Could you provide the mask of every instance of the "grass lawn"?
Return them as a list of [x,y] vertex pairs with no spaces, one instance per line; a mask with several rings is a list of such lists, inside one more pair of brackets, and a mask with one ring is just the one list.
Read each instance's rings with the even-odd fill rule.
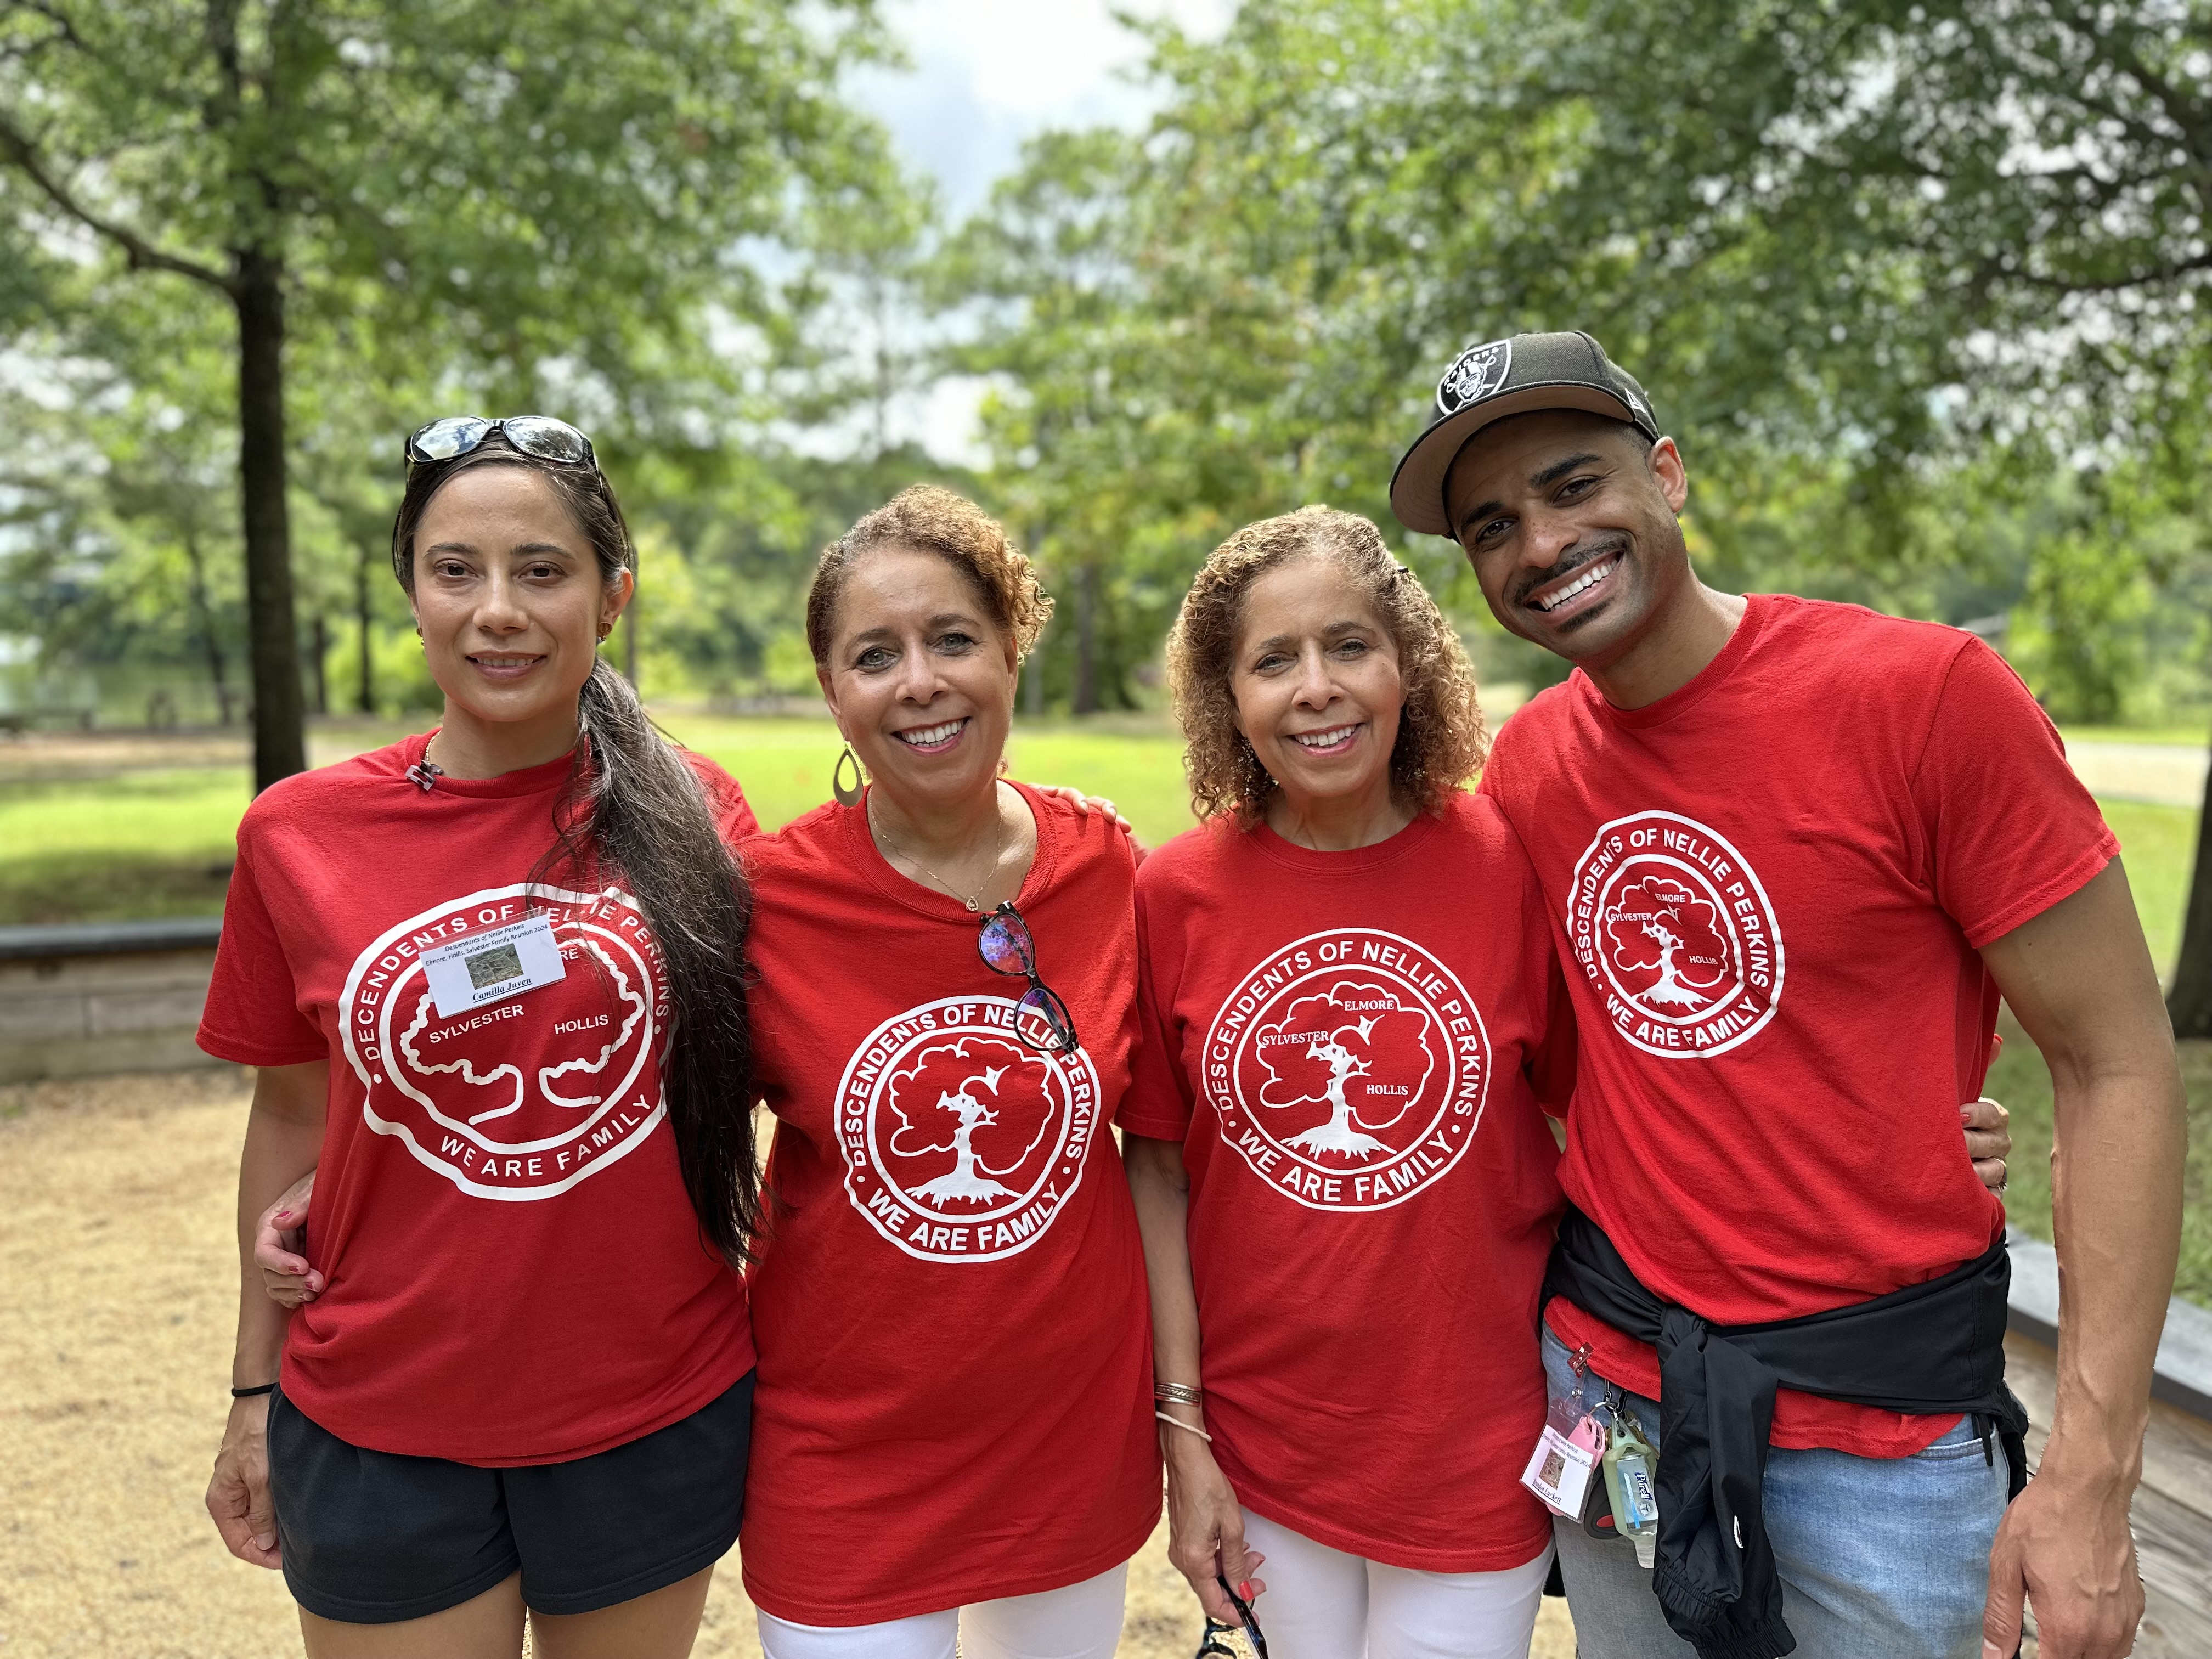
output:
[[2078,740],[2197,748],[2205,748],[2208,739],[2207,726],[2201,722],[2148,726],[2109,726],[2067,725],[2061,728],[2062,735],[2069,744]]
[[2172,974],[2177,958],[2197,834],[2197,811],[2189,808],[2106,799],[2099,803],[2107,822],[2122,844],[2122,858],[2153,958],[2162,977]]
[[220,913],[234,854],[235,825],[251,795],[243,769],[223,767],[126,772],[117,775],[47,782],[11,782],[0,790],[0,925],[138,919]]

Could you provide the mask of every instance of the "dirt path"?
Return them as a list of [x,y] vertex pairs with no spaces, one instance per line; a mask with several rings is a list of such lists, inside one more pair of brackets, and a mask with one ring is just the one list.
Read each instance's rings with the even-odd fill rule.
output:
[[[236,1281],[229,1233],[237,1151],[248,1101],[242,1075],[226,1070],[0,1088],[0,1651],[9,1659],[274,1659],[301,1651],[293,1609],[280,1577],[228,1557],[200,1505],[223,1413]],[[1194,1599],[1166,1562],[1158,1535],[1134,1563],[1122,1653],[1128,1659],[1183,1659],[1197,1646]],[[751,1613],[731,1558],[719,1575],[696,1653],[707,1659],[757,1659]],[[1573,1641],[1560,1604],[1548,1601],[1534,1651],[1538,1659],[1569,1659]]]

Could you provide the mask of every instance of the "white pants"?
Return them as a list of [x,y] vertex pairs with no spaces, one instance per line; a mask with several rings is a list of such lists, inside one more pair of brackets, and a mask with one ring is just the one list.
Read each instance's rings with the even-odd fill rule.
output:
[[1548,1545],[1526,1565],[1503,1571],[1450,1574],[1387,1566],[1322,1545],[1246,1509],[1243,1511],[1247,1546],[1267,1558],[1258,1573],[1267,1587],[1253,1610],[1277,1659],[1526,1659],[1553,1553]]
[[956,1650],[966,1659],[1112,1659],[1122,1627],[1127,1567],[1126,1563],[1090,1580],[1052,1590],[865,1626],[830,1627],[796,1624],[757,1610],[758,1632],[765,1659],[955,1659]]

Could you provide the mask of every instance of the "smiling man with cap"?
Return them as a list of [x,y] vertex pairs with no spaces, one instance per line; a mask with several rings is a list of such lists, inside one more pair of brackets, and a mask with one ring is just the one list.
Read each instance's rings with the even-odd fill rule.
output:
[[[1499,622],[1577,666],[1513,717],[1482,778],[1535,860],[1575,996],[1583,1046],[1561,1176],[1571,1200],[1547,1288],[1545,1351],[1553,1394],[1635,1421],[1658,1449],[1656,1568],[1644,1571],[1632,1545],[1558,1523],[1563,1571],[1583,1651],[1613,1658],[2011,1655],[2032,1597],[2045,1659],[2119,1659],[2144,1605],[2128,1526],[2155,1347],[2178,1251],[2183,1115],[2170,1030],[2114,841],[2032,696],[1995,652],[1962,631],[1784,595],[1729,596],[1698,580],[1679,523],[1688,479],[1643,389],[1585,333],[1496,340],[1462,353],[1439,381],[1434,417],[1397,468],[1391,505],[1407,527],[1459,540]],[[2003,1383],[2004,1217],[1960,1150],[1960,1103],[1979,1094],[2002,994],[2051,1065],[2055,1091],[2054,1218],[2065,1297],[2056,1414],[2036,1481],[2021,1493],[2024,1415]]]

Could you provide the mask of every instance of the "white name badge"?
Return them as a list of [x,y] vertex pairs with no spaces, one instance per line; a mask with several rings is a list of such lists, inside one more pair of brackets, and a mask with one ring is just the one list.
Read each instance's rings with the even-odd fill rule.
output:
[[474,934],[424,953],[420,959],[440,1018],[448,1018],[563,979],[566,971],[548,916],[542,914]]
[[1602,1433],[1594,1417],[1586,1417],[1566,1436],[1547,1422],[1522,1478],[1522,1483],[1556,1513],[1572,1520],[1579,1516],[1601,1450],[1598,1442]]

